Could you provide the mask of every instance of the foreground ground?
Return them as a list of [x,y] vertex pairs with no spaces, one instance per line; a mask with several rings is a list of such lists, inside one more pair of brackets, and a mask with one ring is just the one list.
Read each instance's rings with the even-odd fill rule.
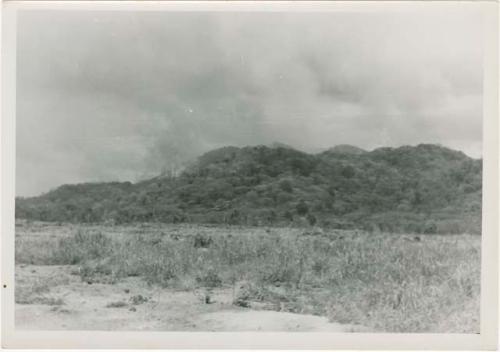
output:
[[480,237],[471,235],[439,236],[402,235],[337,231],[264,228],[209,227],[181,225],[91,226],[19,222],[16,227],[16,327],[23,329],[211,331],[363,331],[416,332],[479,332]]
[[43,289],[38,294],[31,297],[32,301],[16,305],[16,327],[21,329],[78,330],[138,330],[199,331],[323,331],[337,332],[363,331],[362,327],[331,323],[324,317],[238,307],[232,304],[232,293],[230,289],[215,289],[211,294],[211,301],[208,305],[203,301],[201,292],[197,292],[152,288],[137,278],[127,278],[115,284],[90,283],[82,282],[77,276],[70,274],[75,268],[71,266],[39,266],[23,265],[17,267],[17,284],[21,287],[35,283],[50,282],[50,288]]

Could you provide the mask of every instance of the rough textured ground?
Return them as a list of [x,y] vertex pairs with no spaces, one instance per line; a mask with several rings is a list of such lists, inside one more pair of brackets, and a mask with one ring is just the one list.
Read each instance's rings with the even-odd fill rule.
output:
[[136,330],[185,331],[317,331],[344,332],[364,330],[355,326],[330,323],[325,317],[264,310],[256,310],[232,306],[232,289],[219,289],[211,292],[211,304],[204,303],[204,292],[177,291],[152,287],[147,285],[139,278],[130,278],[111,284],[82,282],[77,274],[78,266],[51,266],[17,265],[16,270],[16,289],[19,290],[17,300],[23,303],[16,303],[16,328],[21,329],[68,330]]
[[[424,235],[375,232],[371,233],[317,228],[280,228],[141,223],[124,226],[17,222],[15,244],[17,271],[16,301],[20,326],[36,328],[83,329],[229,330],[282,330],[296,329],[303,331],[339,328],[318,317],[327,317],[330,322],[366,326],[370,331],[416,333],[479,333],[481,236],[467,235]],[[295,316],[282,313],[299,314],[300,324],[291,323]],[[344,325],[340,329],[352,329]]]

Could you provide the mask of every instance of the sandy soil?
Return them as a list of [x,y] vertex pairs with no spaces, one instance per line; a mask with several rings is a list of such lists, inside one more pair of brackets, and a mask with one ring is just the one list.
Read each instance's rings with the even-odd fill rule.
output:
[[69,266],[42,266],[20,265],[16,267],[16,288],[18,295],[15,314],[16,328],[20,329],[49,330],[135,330],[179,331],[320,331],[341,332],[364,331],[361,327],[331,323],[324,317],[236,307],[232,303],[232,289],[222,289],[211,292],[211,304],[206,304],[203,299],[205,292],[179,291],[150,287],[139,278],[129,278],[113,284],[81,282],[79,275],[74,275],[77,268]]

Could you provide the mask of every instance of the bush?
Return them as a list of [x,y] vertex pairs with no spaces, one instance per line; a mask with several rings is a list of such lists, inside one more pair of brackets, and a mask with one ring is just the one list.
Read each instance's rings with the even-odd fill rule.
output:
[[149,301],[149,299],[148,298],[143,296],[139,294],[140,295],[137,295],[130,297],[130,301],[133,305],[137,305],[145,303]]
[[196,281],[200,286],[208,288],[213,288],[220,287],[222,284],[222,280],[216,270],[212,268],[209,269],[203,272],[196,277]]
[[211,245],[213,241],[211,237],[198,233],[197,233],[194,238],[194,242],[193,244],[194,248],[207,248]]

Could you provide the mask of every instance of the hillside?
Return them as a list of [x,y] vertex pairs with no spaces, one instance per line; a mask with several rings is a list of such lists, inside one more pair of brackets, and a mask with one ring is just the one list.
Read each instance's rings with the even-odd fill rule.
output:
[[357,155],[365,153],[366,151],[358,147],[350,145],[342,144],[334,147],[328,150],[328,151],[332,153],[347,154],[352,154]]
[[458,233],[465,232],[480,233],[481,223],[482,161],[473,159],[460,152],[434,145],[423,144],[396,148],[380,148],[370,152],[351,146],[339,146],[318,154],[309,154],[284,146],[226,147],[211,151],[201,156],[179,176],[174,178],[160,177],[137,183],[94,183],[62,186],[38,197],[16,199],[16,218],[51,221],[123,223],[145,221],[263,225],[320,226],[324,227],[423,233]]

